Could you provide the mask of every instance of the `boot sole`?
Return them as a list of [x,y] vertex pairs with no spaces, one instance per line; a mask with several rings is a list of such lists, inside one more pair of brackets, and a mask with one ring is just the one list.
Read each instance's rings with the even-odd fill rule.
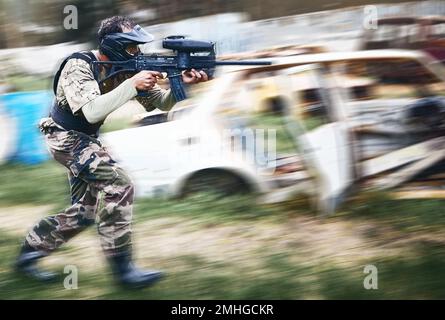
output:
[[21,266],[15,265],[13,269],[16,274],[20,275],[38,282],[45,283],[53,283],[58,282],[59,278],[59,276],[51,273],[49,276],[45,277],[40,277],[35,275],[31,272],[24,269],[24,266]]
[[131,289],[141,289],[149,287],[155,284],[161,280],[166,276],[162,274],[158,274],[160,275],[154,276],[149,280],[139,283],[132,283],[120,281],[119,284],[123,287]]

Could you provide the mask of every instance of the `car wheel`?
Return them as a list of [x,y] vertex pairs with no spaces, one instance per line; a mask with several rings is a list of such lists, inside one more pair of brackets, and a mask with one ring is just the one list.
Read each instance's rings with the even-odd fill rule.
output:
[[231,196],[232,195],[250,193],[252,190],[248,183],[241,177],[236,174],[226,170],[214,169],[205,169],[194,174],[188,179],[183,188],[181,196],[185,197],[199,193],[208,192],[215,194],[219,197]]

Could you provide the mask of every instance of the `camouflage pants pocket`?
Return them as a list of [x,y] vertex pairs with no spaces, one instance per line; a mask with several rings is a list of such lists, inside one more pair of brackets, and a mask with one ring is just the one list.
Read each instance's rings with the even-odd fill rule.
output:
[[55,160],[64,166],[68,168],[69,165],[72,161],[72,149],[76,139],[71,132],[63,131],[58,131],[51,133],[45,133],[45,139],[47,148],[50,153]]
[[69,165],[69,169],[75,177],[80,177],[84,176],[85,180],[96,180],[94,173],[101,165],[112,165],[116,163],[110,156],[98,140],[88,136],[77,133],[77,138],[71,152],[72,156],[72,160]]

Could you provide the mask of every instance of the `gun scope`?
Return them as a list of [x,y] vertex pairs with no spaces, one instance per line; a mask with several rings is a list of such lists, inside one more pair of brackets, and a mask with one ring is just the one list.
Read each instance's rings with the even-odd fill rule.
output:
[[173,50],[184,52],[208,52],[214,50],[214,42],[188,39],[182,36],[170,36],[163,39],[163,48]]

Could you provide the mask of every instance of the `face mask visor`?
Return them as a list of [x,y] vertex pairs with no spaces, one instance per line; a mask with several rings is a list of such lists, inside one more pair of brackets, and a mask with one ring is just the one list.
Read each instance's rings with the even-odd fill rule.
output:
[[137,55],[141,54],[141,50],[140,45],[136,44],[128,44],[125,48],[126,53],[133,57],[137,56]]

